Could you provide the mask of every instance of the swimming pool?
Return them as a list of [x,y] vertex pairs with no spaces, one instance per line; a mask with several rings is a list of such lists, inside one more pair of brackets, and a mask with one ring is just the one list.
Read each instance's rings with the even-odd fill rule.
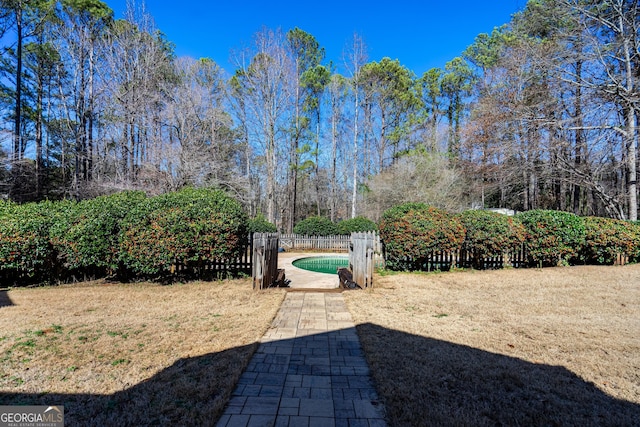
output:
[[314,257],[308,257],[295,260],[292,263],[295,267],[310,271],[331,274],[336,274],[338,268],[347,267],[349,266],[349,261],[347,256],[316,256]]

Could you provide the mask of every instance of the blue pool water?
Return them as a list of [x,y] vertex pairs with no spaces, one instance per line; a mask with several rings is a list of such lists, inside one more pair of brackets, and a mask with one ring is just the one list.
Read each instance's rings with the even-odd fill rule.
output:
[[349,264],[348,257],[338,256],[317,256],[315,257],[309,257],[298,259],[292,263],[295,267],[310,271],[331,274],[336,274],[338,268],[347,267]]

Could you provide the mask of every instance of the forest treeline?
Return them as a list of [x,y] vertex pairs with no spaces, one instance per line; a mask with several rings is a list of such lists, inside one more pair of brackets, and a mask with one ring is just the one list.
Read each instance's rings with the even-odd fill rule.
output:
[[177,58],[173,47],[141,5],[130,4],[122,19],[115,19],[112,10],[101,0],[0,0],[0,92],[2,164],[0,168],[0,195],[19,202],[53,199],[85,199],[130,188],[156,195],[188,186],[222,188],[243,203],[251,216],[261,213],[286,232],[307,215],[323,215],[335,220],[363,215],[377,221],[387,208],[405,202],[424,202],[453,211],[469,208],[551,209],[623,219],[637,220],[638,122],[640,73],[640,21],[638,0],[532,0],[505,25],[478,36],[465,51],[441,68],[433,68],[418,76],[396,59],[369,60],[363,36],[355,34],[346,44],[341,58],[327,58],[319,40],[302,29],[260,29],[249,47],[232,52],[236,69],[224,71],[211,59]]

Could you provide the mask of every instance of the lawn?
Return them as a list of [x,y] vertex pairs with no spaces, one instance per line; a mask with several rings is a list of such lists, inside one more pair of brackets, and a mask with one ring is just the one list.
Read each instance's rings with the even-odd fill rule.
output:
[[212,283],[198,282],[165,286],[154,284],[115,284],[102,281],[64,286],[0,291],[0,405],[25,404],[64,405],[66,425],[208,425],[214,422],[223,408],[239,376],[276,313],[284,296],[281,290],[254,292],[248,279]]
[[541,426],[638,425],[640,418],[640,264],[622,267],[603,267],[585,266],[566,268],[457,272],[433,274],[399,274],[377,277],[373,291],[343,293],[354,319],[378,389],[386,405],[390,426],[479,426],[514,425]]
[[[358,329],[378,389],[385,403],[390,426],[575,425],[636,425],[640,415],[640,264],[622,267],[584,267],[415,274],[377,275],[374,290],[343,292]],[[167,286],[152,284],[119,284],[99,282],[51,287],[0,291],[0,404],[64,404],[67,425],[210,425],[215,422],[239,376],[279,308],[285,292],[277,289],[254,293],[249,279],[211,283],[200,282]]]

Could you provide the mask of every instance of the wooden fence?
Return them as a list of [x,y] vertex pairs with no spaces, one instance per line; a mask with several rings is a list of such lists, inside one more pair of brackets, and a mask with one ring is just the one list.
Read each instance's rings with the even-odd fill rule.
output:
[[169,271],[171,275],[178,274],[189,278],[206,279],[212,279],[221,278],[229,276],[236,276],[240,274],[250,274],[252,270],[252,260],[253,242],[249,236],[243,243],[236,256],[228,258],[224,258],[212,260],[191,262],[185,264],[181,263],[176,260],[171,266]]
[[426,271],[448,271],[453,268],[496,269],[508,267],[521,268],[530,266],[524,248],[524,244],[520,248],[506,252],[499,256],[495,257],[483,257],[477,256],[471,252],[460,250],[444,252],[442,251],[434,251],[426,257],[418,260],[408,258],[402,261],[406,268],[415,270]]
[[279,235],[272,233],[254,233],[253,238],[252,269],[253,289],[264,289],[272,286],[276,283],[278,275],[278,265]]
[[519,248],[508,251],[496,257],[482,257],[473,253],[462,250],[456,252],[456,267],[460,268],[489,269],[501,269],[507,267],[522,268],[528,266],[528,261],[523,244]]
[[335,235],[331,236],[312,236],[292,234],[280,234],[280,245],[286,250],[322,250],[348,252],[351,240],[350,236]]
[[373,232],[364,232],[362,233],[354,233],[350,236],[349,257],[349,266],[352,273],[352,280],[360,286],[364,288],[373,286],[373,278],[374,268],[376,263],[375,258],[376,252],[380,254],[381,246],[379,236]]

